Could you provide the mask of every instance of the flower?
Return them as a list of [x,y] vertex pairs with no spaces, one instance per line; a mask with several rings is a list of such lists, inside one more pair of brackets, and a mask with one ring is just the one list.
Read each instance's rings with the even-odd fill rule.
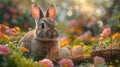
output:
[[7,13],[6,12],[3,16],[4,19],[8,20],[10,17],[11,16]]
[[74,32],[78,34],[81,33],[82,29],[78,28],[74,28]]
[[7,9],[12,13],[16,13],[17,12],[16,8],[15,8],[11,6],[7,6]]
[[111,29],[109,28],[107,28],[103,30],[102,34],[99,35],[103,36],[107,36],[110,35],[111,31]]
[[94,59],[94,63],[97,64],[104,64],[105,63],[105,59],[101,57],[97,56],[95,56]]
[[81,34],[80,39],[84,41],[84,40],[88,39],[91,35],[91,31],[89,31],[85,32],[82,36]]
[[3,4],[0,3],[0,9],[3,8]]
[[74,65],[71,59],[63,59],[59,62],[60,66],[61,67],[74,67]]
[[103,41],[104,39],[105,38],[101,37],[97,39],[100,41]]
[[113,33],[112,38],[113,40],[119,37],[120,37],[120,33],[118,32],[114,34]]
[[10,53],[10,49],[3,45],[0,45],[0,53],[5,56],[6,56]]
[[40,67],[54,67],[53,62],[51,60],[47,59],[44,59],[39,61],[40,65]]
[[6,26],[6,27],[9,26],[9,22],[4,21],[2,24]]
[[14,14],[13,13],[12,18],[16,18],[15,19],[18,17],[16,16],[18,15]]
[[90,42],[93,42],[97,39],[95,37],[91,37],[90,40]]
[[17,36],[19,32],[17,32],[15,28],[11,28],[10,31],[10,32],[13,36]]
[[60,46],[60,47],[64,47],[68,45],[70,43],[67,41],[63,41]]
[[10,41],[11,39],[8,35],[0,33],[0,37],[2,38]]
[[70,41],[69,37],[67,36],[63,36],[65,37],[61,37],[59,41],[61,42],[66,41]]
[[9,27],[3,24],[0,24],[0,32],[5,33],[5,31],[9,29]]
[[24,47],[20,47],[20,51],[24,52],[25,53],[30,51],[28,49]]
[[20,31],[20,27],[16,26],[15,25],[15,29],[18,31]]
[[68,26],[73,26],[77,24],[77,20],[75,19],[73,19],[68,22]]

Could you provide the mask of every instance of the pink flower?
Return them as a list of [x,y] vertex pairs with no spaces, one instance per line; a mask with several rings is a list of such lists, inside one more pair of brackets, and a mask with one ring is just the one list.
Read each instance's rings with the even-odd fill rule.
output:
[[54,67],[54,66],[51,60],[47,59],[42,59],[44,60],[39,61],[40,65],[40,67]]
[[14,7],[10,6],[7,6],[7,9],[12,13],[16,13],[17,11]]
[[94,58],[94,63],[97,64],[104,64],[105,63],[105,59],[101,57],[97,56],[95,57]]
[[67,59],[63,59],[59,62],[60,66],[61,67],[74,67],[74,65],[72,61],[73,60]]
[[67,24],[69,25],[67,26],[73,26],[77,24],[77,20],[75,19],[70,20]]
[[102,34],[99,35],[103,36],[107,36],[110,35],[111,31],[111,29],[109,28],[107,28],[103,30]]
[[1,45],[0,46],[0,54],[5,55],[3,56],[7,56],[10,52],[10,49],[5,46]]
[[67,41],[70,39],[66,36],[62,37],[59,39],[60,42]]
[[80,39],[84,41],[84,40],[88,39],[91,35],[91,31],[89,31],[85,32],[82,36],[81,34]]
[[7,13],[6,12],[3,16],[3,18],[8,20],[10,17],[11,16]]
[[0,9],[3,8],[3,4],[0,3]]
[[11,28],[10,31],[10,32],[13,36],[17,36],[19,32],[17,32],[15,28]]

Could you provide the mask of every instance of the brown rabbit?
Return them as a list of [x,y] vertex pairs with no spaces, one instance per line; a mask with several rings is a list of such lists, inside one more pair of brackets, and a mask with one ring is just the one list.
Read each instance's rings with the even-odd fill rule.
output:
[[53,51],[51,56],[50,52],[51,53],[50,51],[52,51],[51,48],[53,47],[57,47],[58,49],[58,39],[57,41],[59,34],[59,33],[55,26],[55,21],[53,19],[55,18],[56,14],[56,9],[54,5],[51,5],[48,10],[47,9],[45,16],[42,11],[42,10],[38,5],[34,4],[32,6],[32,15],[35,20],[36,24],[36,25],[35,29],[30,31],[26,34],[25,35],[19,42],[19,46],[22,47],[24,47],[28,49],[32,56],[36,57],[35,58],[37,57],[39,60],[45,58],[47,56],[55,57],[53,56],[56,55],[57,57],[57,52],[53,53]]

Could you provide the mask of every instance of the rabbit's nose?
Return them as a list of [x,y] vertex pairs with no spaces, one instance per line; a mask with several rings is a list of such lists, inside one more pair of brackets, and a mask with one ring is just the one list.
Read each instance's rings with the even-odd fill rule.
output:
[[51,31],[50,33],[49,31],[49,36],[51,39],[55,37],[55,31]]
[[51,39],[54,37],[53,34],[49,34]]

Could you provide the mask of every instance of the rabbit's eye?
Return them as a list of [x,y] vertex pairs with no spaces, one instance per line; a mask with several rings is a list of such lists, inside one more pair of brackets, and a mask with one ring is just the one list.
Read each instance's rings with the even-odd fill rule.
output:
[[45,24],[43,20],[40,25],[41,25],[41,28],[45,28]]
[[41,23],[41,28],[45,28],[44,23]]

